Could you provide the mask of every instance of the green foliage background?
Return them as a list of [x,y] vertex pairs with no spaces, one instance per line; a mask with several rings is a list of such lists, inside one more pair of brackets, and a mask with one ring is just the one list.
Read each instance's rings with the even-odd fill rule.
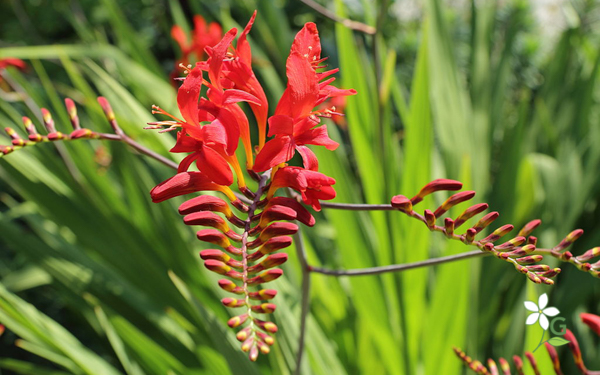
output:
[[[80,1],[13,1],[1,3],[0,56],[26,59],[30,67],[24,74],[11,69],[6,73],[29,102],[3,92],[0,101],[0,123],[20,129],[20,116],[27,115],[39,124],[39,106],[52,111],[59,128],[67,131],[69,120],[61,101],[68,96],[77,102],[83,127],[110,132],[95,96],[104,95],[112,104],[122,128],[139,142],[167,156],[173,138],[141,129],[152,118],[151,103],[176,113],[175,91],[167,79],[178,51],[168,35],[174,23],[189,27],[193,13],[219,22],[226,28],[244,26],[255,8],[259,14],[251,35],[255,69],[273,104],[285,88],[285,61],[294,35],[304,22],[317,21],[330,67],[340,66],[339,85],[360,92],[346,102],[347,128],[329,127],[331,135],[343,144],[334,153],[317,150],[323,172],[337,179],[338,202],[386,203],[395,194],[412,195],[433,178],[454,178],[479,193],[475,199],[502,213],[498,223],[521,225],[538,216],[544,221],[537,233],[541,245],[552,246],[577,226],[587,232],[572,248],[575,255],[600,244],[600,147],[600,24],[600,8],[592,1],[561,2],[556,13],[565,25],[551,38],[533,16],[540,4],[524,1],[443,2],[434,0],[385,2],[328,0],[320,2],[338,15],[378,27],[375,37],[356,32],[319,14],[298,1]],[[196,254],[203,246],[175,212],[181,200],[152,205],[147,192],[173,172],[132,152],[123,144],[82,141],[32,147],[0,159],[0,322],[8,328],[0,340],[0,374],[287,374],[293,371],[299,331],[300,270],[292,248],[283,278],[273,283],[279,291],[275,318],[280,328],[272,353],[250,364],[226,323],[229,312],[221,306],[216,279],[203,268]],[[464,372],[451,347],[463,347],[473,358],[510,357],[536,347],[541,331],[526,329],[523,302],[545,292],[580,340],[588,367],[600,369],[599,340],[579,323],[578,312],[600,313],[600,281],[565,264],[553,287],[533,285],[502,261],[477,259],[396,274],[343,278],[314,275],[303,374],[459,374]],[[461,243],[449,243],[413,220],[392,212],[354,213],[324,210],[315,228],[304,231],[311,262],[332,268],[355,268],[409,262],[468,250]],[[574,371],[566,347],[559,348],[567,374]],[[397,12],[416,4],[417,17],[408,20]],[[421,203],[420,209],[434,207],[446,197],[436,196]],[[542,370],[552,373],[544,351],[536,353]]]

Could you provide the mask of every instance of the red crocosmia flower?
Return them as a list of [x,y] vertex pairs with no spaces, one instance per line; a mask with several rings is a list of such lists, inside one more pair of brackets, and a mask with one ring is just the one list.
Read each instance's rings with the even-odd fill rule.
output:
[[237,32],[236,28],[230,30],[218,44],[207,50],[209,57],[207,61],[199,64],[200,67],[208,72],[210,83],[208,83],[209,89],[207,96],[214,106],[205,109],[214,112],[215,108],[226,109],[235,119],[237,123],[246,154],[248,166],[251,169],[253,160],[252,153],[253,149],[251,143],[248,119],[240,107],[232,104],[242,101],[248,102],[256,116],[259,127],[259,148],[261,145],[260,141],[262,133],[262,143],[264,143],[266,122],[268,107],[267,99],[251,68],[251,51],[246,38],[254,21],[255,13],[238,39],[237,48],[231,52],[231,45]]
[[153,202],[158,203],[171,198],[182,195],[196,192],[209,190],[212,191],[221,191],[232,201],[237,199],[229,187],[216,184],[207,176],[200,172],[182,172],[164,181],[152,189],[150,193]]
[[191,163],[195,161],[198,168],[215,183],[228,186],[233,183],[233,175],[229,166],[228,161],[229,157],[225,150],[225,144],[226,140],[222,129],[216,125],[210,124],[199,127],[189,127],[186,132],[182,131],[178,132],[176,145],[169,151],[175,153],[191,153],[182,160],[178,168],[178,172],[183,172],[187,171]]
[[16,67],[17,68],[23,70],[26,68],[26,63],[22,60],[15,58],[4,58],[0,59],[0,69],[5,69],[10,66]]
[[287,161],[293,157],[296,151],[300,152],[303,158],[305,168],[317,170],[316,158],[308,147],[300,147],[308,144],[324,146],[330,150],[336,150],[338,143],[330,139],[325,126],[316,127],[320,122],[319,117],[325,116],[329,117],[336,113],[329,109],[314,112],[315,108],[331,97],[354,95],[356,90],[342,90],[330,85],[335,78],[331,77],[321,83],[320,81],[339,71],[336,69],[319,73],[320,65],[325,59],[320,59],[321,47],[317,29],[314,23],[307,23],[304,27],[296,36],[286,63],[286,74],[288,78],[288,84],[277,106],[274,116],[269,119],[269,136],[275,136],[265,146],[257,156],[254,168],[255,172],[261,172]]
[[[199,66],[191,70],[178,91],[177,100],[178,106],[184,120],[177,119],[160,109],[156,109],[154,113],[162,113],[171,117],[176,121],[164,121],[155,124],[168,125],[172,128],[180,127],[184,129],[178,135],[178,141],[172,152],[193,152],[180,163],[179,172],[186,171],[194,160],[199,170],[216,183],[223,185],[231,185],[233,181],[233,176],[228,163],[232,165],[236,171],[241,172],[235,153],[239,140],[239,129],[235,115],[225,108],[218,107],[203,98],[199,104],[199,97],[203,81],[202,70]],[[236,90],[226,90],[220,94],[221,104],[226,106],[244,99],[251,99],[247,93]],[[244,186],[242,174],[237,173],[240,185]],[[202,126],[200,122],[210,122],[210,124]]]
[[221,26],[215,22],[207,23],[202,16],[196,15],[193,20],[195,25],[190,40],[182,28],[177,25],[173,26],[171,30],[171,36],[177,43],[181,50],[181,57],[176,63],[175,70],[171,73],[171,78],[176,78],[179,74],[179,64],[186,66],[190,63],[191,54],[195,56],[196,61],[202,60],[205,56],[205,48],[214,46],[221,40],[223,33]]
[[321,211],[320,200],[330,200],[336,197],[336,193],[332,185],[336,183],[335,179],[318,172],[298,167],[291,167],[287,166],[277,170],[272,180],[272,184],[268,194],[268,199],[272,198],[276,190],[283,187],[289,187],[301,193],[302,198],[304,203],[313,207],[317,211]]
[[592,314],[586,313],[581,313],[580,316],[583,322],[591,328],[594,332],[600,336],[600,316]]
[[266,128],[268,113],[268,104],[266,96],[252,69],[252,56],[250,44],[248,42],[247,37],[253,25],[256,15],[256,10],[250,20],[238,38],[237,43],[231,58],[224,61],[224,69],[223,74],[226,79],[233,83],[233,87],[251,94],[258,99],[259,104],[249,102],[250,106],[256,118],[259,132],[259,142],[258,149],[260,150],[264,146],[266,135]]

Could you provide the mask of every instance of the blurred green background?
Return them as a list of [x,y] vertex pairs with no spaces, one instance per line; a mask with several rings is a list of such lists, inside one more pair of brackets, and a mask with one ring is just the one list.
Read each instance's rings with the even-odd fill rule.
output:
[[[256,70],[273,108],[285,86],[285,60],[295,33],[309,20],[317,23],[330,67],[340,67],[338,85],[360,93],[346,102],[346,127],[329,126],[330,135],[342,144],[336,152],[317,150],[322,171],[337,179],[338,202],[386,203],[395,194],[413,195],[432,178],[454,178],[478,192],[476,199],[502,214],[497,224],[514,223],[516,228],[537,217],[544,223],[535,233],[541,246],[552,247],[575,227],[587,231],[571,250],[577,255],[600,243],[600,147],[600,5],[594,1],[550,1],[320,0],[332,13],[376,27],[375,36],[351,30],[297,1],[23,1],[0,2],[0,57],[24,58],[30,67],[24,72],[7,70],[0,101],[0,123],[18,129],[24,114],[40,124],[39,106],[50,109],[60,130],[67,131],[70,123],[62,102],[66,96],[76,101],[83,126],[98,131],[111,132],[95,99],[102,94],[111,102],[121,126],[137,141],[167,156],[173,137],[143,130],[154,103],[176,114],[175,90],[167,78],[180,54],[169,33],[175,23],[189,30],[194,13],[228,28],[244,26],[255,8],[259,15],[250,36]],[[182,199],[152,205],[147,192],[174,172],[156,162],[135,154],[123,144],[81,141],[28,148],[0,159],[0,322],[8,328],[0,338],[0,374],[289,374],[295,369],[300,309],[300,269],[292,247],[283,278],[275,281],[278,331],[272,353],[250,364],[226,322],[230,312],[221,305],[217,279],[203,268],[196,253],[203,247],[175,211]],[[533,285],[506,263],[493,259],[477,259],[396,274],[342,278],[314,275],[303,374],[459,374],[467,372],[451,350],[456,345],[478,360],[511,356],[536,347],[541,330],[526,329],[523,302],[546,292],[579,339],[588,368],[600,369],[600,340],[578,321],[579,312],[600,313],[600,281],[565,264],[553,287]],[[469,247],[448,241],[405,216],[391,212],[355,213],[325,210],[317,216],[317,226],[304,231],[311,263],[332,268],[357,268],[414,261],[466,251]],[[569,351],[559,347],[565,373],[576,373]],[[543,349],[535,353],[543,373],[552,373],[547,354]],[[434,208],[447,197],[435,195],[417,208]],[[10,143],[3,135],[0,144]]]

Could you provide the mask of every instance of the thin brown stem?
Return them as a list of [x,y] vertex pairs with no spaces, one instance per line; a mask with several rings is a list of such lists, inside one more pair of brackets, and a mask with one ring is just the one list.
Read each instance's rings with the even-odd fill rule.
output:
[[299,375],[301,367],[305,344],[306,329],[307,319],[310,308],[310,285],[311,281],[310,276],[310,272],[312,268],[308,263],[307,257],[302,235],[300,228],[294,236],[294,241],[298,258],[300,263],[302,279],[301,294],[300,332],[298,342],[298,347],[296,355],[296,368],[294,372],[295,375]]
[[491,255],[491,253],[478,250],[471,251],[459,254],[436,258],[410,263],[367,268],[359,269],[335,270],[319,267],[309,266],[309,271],[326,275],[335,276],[358,276],[373,275],[392,272],[401,272],[412,269],[431,266],[441,264],[448,263],[460,260]]
[[341,17],[316,2],[312,0],[299,0],[303,3],[322,15],[351,29],[372,35],[376,33],[376,28],[360,22]]

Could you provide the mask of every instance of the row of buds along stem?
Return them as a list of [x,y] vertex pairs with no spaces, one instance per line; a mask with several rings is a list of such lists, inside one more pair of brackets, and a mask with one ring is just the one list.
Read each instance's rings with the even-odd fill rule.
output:
[[430,230],[444,233],[448,238],[458,240],[466,244],[475,246],[484,252],[488,252],[498,258],[510,263],[520,272],[524,274],[532,281],[536,283],[553,284],[552,278],[560,273],[560,268],[552,268],[547,265],[539,264],[545,254],[573,264],[578,268],[596,277],[600,277],[600,261],[592,264],[586,262],[600,256],[600,247],[596,247],[577,257],[565,250],[584,233],[581,229],[573,231],[552,249],[537,248],[537,238],[531,235],[532,231],[541,224],[541,220],[533,220],[528,223],[520,230],[516,236],[501,243],[497,243],[515,229],[511,224],[502,225],[483,238],[477,239],[478,235],[499,218],[499,212],[490,212],[479,219],[476,224],[468,228],[460,235],[456,230],[466,222],[488,209],[488,204],[481,203],[470,206],[455,218],[445,217],[441,226],[437,224],[438,220],[452,208],[461,203],[471,200],[475,195],[475,191],[466,191],[455,193],[447,199],[435,210],[426,209],[422,215],[414,211],[414,206],[421,202],[426,196],[439,191],[456,191],[462,189],[462,182],[444,179],[438,179],[427,184],[414,197],[410,199],[402,195],[394,196],[391,201],[392,207],[412,217],[422,221]]
[[[249,352],[249,358],[255,361],[259,353],[267,354],[274,342],[273,334],[279,329],[275,323],[258,317],[258,315],[274,313],[276,305],[270,302],[278,292],[272,289],[264,289],[262,285],[278,278],[283,274],[282,270],[276,267],[286,262],[288,258],[287,254],[276,252],[292,245],[291,236],[297,232],[298,226],[288,221],[296,220],[308,226],[314,225],[315,219],[306,208],[293,199],[284,197],[276,197],[272,199],[263,199],[266,179],[262,179],[253,200],[248,206],[240,202],[233,206],[240,212],[236,214],[224,200],[216,196],[204,195],[193,198],[180,205],[179,213],[184,216],[184,223],[193,226],[203,226],[213,228],[199,230],[196,235],[200,240],[220,246],[224,251],[217,249],[207,249],[199,252],[206,268],[211,271],[229,278],[218,280],[220,288],[237,296],[221,299],[222,304],[229,308],[242,310],[239,314],[235,314],[227,323],[232,328],[244,327],[235,335],[242,343],[242,350]],[[180,192],[180,186],[166,184],[155,188],[151,193],[155,201],[173,194],[170,189]],[[239,218],[239,214],[246,215],[245,219]]]
[[[458,357],[470,370],[479,375],[509,375],[513,374],[509,362],[503,358],[499,358],[498,364],[492,359],[488,359],[486,367],[482,362],[473,359],[467,355],[460,349],[454,347],[454,352]],[[585,366],[579,344],[575,336],[570,330],[566,329],[564,339],[568,341],[568,347],[572,354],[576,367],[581,374],[586,375],[592,375],[600,373],[600,372],[590,370]],[[561,367],[560,359],[558,354],[556,348],[546,341],[544,344],[552,362],[553,369],[556,375],[562,375],[566,374]],[[583,322],[591,328],[596,334],[600,336],[600,316],[586,313],[582,313],[580,316]],[[525,357],[536,375],[541,373],[537,362],[534,356],[531,352],[526,352]],[[524,374],[524,360],[520,357],[516,355],[512,357],[516,374]]]
[[[81,128],[76,107],[72,99],[66,98],[65,104],[73,130],[68,133],[64,133],[56,129],[54,121],[50,112],[46,108],[41,108],[41,112],[43,124],[48,134],[40,134],[31,119],[27,117],[22,117],[23,126],[27,134],[27,137],[22,137],[17,131],[10,127],[6,127],[4,130],[11,139],[11,146],[6,146],[0,145],[0,157],[27,146],[36,145],[40,143],[78,139],[98,139],[103,137],[103,134],[94,132],[85,128]],[[98,100],[101,106],[108,101],[100,96]]]

